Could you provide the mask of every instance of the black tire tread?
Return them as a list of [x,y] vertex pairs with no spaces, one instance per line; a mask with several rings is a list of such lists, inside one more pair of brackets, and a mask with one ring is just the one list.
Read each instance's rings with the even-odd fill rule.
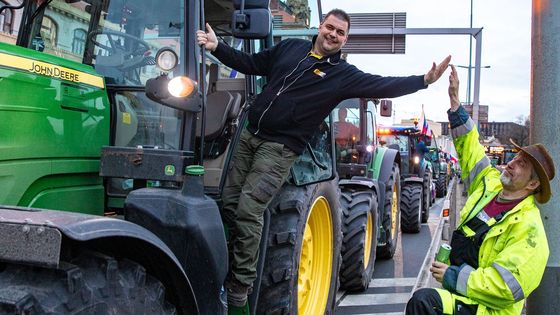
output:
[[402,187],[401,204],[401,226],[402,232],[407,233],[419,233],[421,225],[420,214],[418,213],[421,209],[420,204],[423,198],[422,193],[422,188],[420,185],[416,185],[406,185]]
[[143,267],[132,261],[125,259],[116,259],[98,252],[84,251],[67,262],[62,261],[57,269],[53,269],[12,264],[7,264],[0,277],[0,313],[5,314],[135,314],[177,314],[175,307],[165,300],[165,288],[159,281],[149,275]]
[[257,305],[257,314],[297,314],[297,294],[298,268],[300,256],[301,241],[308,211],[305,207],[310,207],[311,200],[321,186],[333,196],[327,199],[330,203],[331,211],[335,211],[333,222],[334,243],[333,274],[331,284],[333,288],[325,314],[333,314],[335,305],[336,293],[338,289],[338,276],[340,265],[341,228],[338,197],[339,193],[337,180],[310,185],[303,187],[297,187],[287,184],[283,186],[268,207],[271,213],[271,222],[263,273]]
[[[372,277],[374,268],[377,239],[376,227],[377,227],[376,215],[377,211],[377,196],[374,190],[346,188],[341,191],[341,207],[343,216],[342,221],[342,233],[343,237],[341,250],[342,256],[342,262],[340,274],[341,289],[349,291],[362,291],[366,290]],[[365,265],[364,256],[368,213],[373,216],[373,224],[374,228],[371,252],[368,266]]]
[[432,176],[432,174],[427,168],[423,176],[423,198],[421,220],[422,223],[426,223],[428,219],[429,215],[430,205],[431,196],[432,196],[430,181]]
[[446,184],[447,180],[446,181],[446,176],[442,174],[440,174],[436,182],[436,196],[440,198],[445,196],[447,192],[447,188]]
[[[399,231],[400,218],[397,218],[397,227],[395,235],[391,235],[391,213],[393,189],[393,186],[396,181],[399,191],[397,195],[400,200],[400,176],[398,163],[393,163],[391,175],[385,184],[386,189],[385,194],[384,207],[380,213],[382,218],[380,218],[386,234],[387,236],[387,244],[377,247],[377,258],[388,259],[393,257],[396,249]],[[397,215],[400,215],[400,211],[397,211]]]

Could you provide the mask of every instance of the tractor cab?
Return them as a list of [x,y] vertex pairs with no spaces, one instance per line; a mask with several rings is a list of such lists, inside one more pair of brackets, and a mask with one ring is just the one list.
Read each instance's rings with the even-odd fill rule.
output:
[[372,161],[373,153],[377,145],[376,130],[376,119],[375,121],[376,105],[380,102],[369,99],[350,99],[341,102],[333,112],[333,122],[336,152],[336,156],[337,168],[340,178],[351,178],[355,176],[367,177],[368,164]]
[[420,230],[420,224],[427,222],[429,214],[429,207],[435,201],[432,186],[432,166],[429,160],[430,156],[429,151],[429,147],[432,143],[432,139],[420,131],[416,126],[385,126],[378,129],[379,142],[383,145],[393,149],[400,151],[401,161],[401,179],[403,183],[401,207],[401,226],[404,232],[418,233]]

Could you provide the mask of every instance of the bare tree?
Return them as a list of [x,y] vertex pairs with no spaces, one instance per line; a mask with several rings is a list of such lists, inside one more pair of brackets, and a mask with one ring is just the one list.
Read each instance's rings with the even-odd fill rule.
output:
[[530,122],[530,118],[531,117],[527,116],[520,115],[516,117],[515,123],[521,126],[520,128],[515,128],[517,129],[516,131],[512,133],[512,139],[516,140],[516,141],[519,145],[524,146],[529,145],[529,138]]

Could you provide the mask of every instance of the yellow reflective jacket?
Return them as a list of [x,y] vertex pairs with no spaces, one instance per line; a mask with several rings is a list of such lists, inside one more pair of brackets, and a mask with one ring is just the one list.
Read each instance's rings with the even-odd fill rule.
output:
[[[521,314],[524,301],[530,293],[538,287],[544,272],[549,254],[549,250],[544,228],[539,211],[531,194],[505,214],[502,220],[491,227],[483,241],[479,253],[479,269],[462,268],[457,279],[457,292],[479,304],[477,315],[488,314]],[[462,107],[454,113],[449,112],[455,147],[459,156],[463,179],[468,188],[469,197],[460,214],[460,226],[478,214],[502,189],[499,170],[491,166],[489,158],[485,156],[484,148],[479,142],[479,135],[474,123]]]

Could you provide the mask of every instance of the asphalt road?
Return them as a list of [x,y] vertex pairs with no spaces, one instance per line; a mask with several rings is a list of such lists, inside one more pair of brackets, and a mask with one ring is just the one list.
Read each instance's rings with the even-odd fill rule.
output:
[[415,285],[423,262],[440,219],[443,198],[438,198],[431,208],[428,223],[422,224],[420,232],[416,234],[400,234],[396,252],[392,260],[376,260],[373,279],[368,290],[362,293],[354,293],[338,292],[337,307],[334,315],[366,314],[377,314],[393,315],[402,314]]

